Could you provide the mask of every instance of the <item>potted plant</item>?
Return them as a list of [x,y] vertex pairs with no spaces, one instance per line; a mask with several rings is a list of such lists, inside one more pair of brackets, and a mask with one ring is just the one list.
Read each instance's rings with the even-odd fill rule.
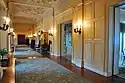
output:
[[1,61],[1,65],[2,67],[6,67],[8,64],[8,59],[4,59],[4,55],[6,55],[8,53],[6,49],[5,48],[1,50],[0,49],[0,54],[2,58]]

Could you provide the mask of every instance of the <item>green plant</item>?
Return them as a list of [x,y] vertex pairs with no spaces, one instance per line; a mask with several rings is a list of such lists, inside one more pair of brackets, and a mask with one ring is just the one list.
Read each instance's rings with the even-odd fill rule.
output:
[[3,62],[3,57],[6,53],[7,55],[7,51],[4,47],[4,49],[0,50],[0,55],[2,56],[2,60]]

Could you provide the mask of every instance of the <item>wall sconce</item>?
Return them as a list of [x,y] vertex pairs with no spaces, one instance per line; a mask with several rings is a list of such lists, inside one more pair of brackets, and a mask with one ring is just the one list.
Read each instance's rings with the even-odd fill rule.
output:
[[74,31],[76,33],[82,34],[81,33],[81,25],[77,26],[79,25],[75,26]]
[[40,30],[38,33],[39,37],[41,34]]
[[7,25],[8,23],[9,25],[10,19],[9,17],[4,17],[4,19]]
[[10,28],[10,32],[13,32],[15,30],[12,28]]
[[13,32],[9,32],[8,35],[14,36],[14,33]]
[[8,23],[9,25],[10,19],[9,17],[4,17],[5,22],[6,23],[2,25],[4,26],[0,26],[0,30],[6,31],[6,29],[7,31],[9,27]]
[[52,31],[53,30],[49,30],[49,36],[53,36]]
[[38,35],[35,33],[34,32],[33,37],[36,37]]
[[13,27],[12,29],[11,27],[8,34],[9,35],[13,36],[14,34],[13,30],[14,31]]
[[34,37],[33,36],[32,34],[27,36],[30,38]]
[[0,30],[6,31],[7,29],[8,31],[9,25],[5,24],[3,24],[2,28],[0,25]]

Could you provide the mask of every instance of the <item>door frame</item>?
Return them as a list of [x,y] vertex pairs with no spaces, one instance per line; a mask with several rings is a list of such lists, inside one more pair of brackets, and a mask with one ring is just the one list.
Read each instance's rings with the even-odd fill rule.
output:
[[74,53],[74,49],[73,46],[74,48],[73,41],[73,24],[72,20],[68,20],[70,21],[67,21],[60,23],[59,32],[60,32],[59,36],[60,34],[59,38],[60,37],[60,58],[62,54],[61,53],[62,48],[61,47],[62,46],[61,43],[61,35],[62,37],[61,32],[62,25],[70,23],[72,24],[72,59],[70,60],[73,60]]
[[[120,31],[119,31],[120,29],[120,25],[118,25],[120,24],[120,20],[119,19],[119,23],[118,22],[116,22],[117,17],[118,18],[116,14],[116,12],[117,14],[119,10],[118,7],[124,4],[125,4],[125,1],[121,1],[123,2],[120,2],[109,7],[109,23],[108,21],[109,25],[108,34],[108,40],[109,38],[108,43],[109,41],[108,46],[108,56],[109,54],[108,59],[108,74],[109,72],[108,76],[113,76],[119,73],[118,65],[115,64],[117,63],[118,64],[117,58],[119,57],[119,53],[120,43]],[[119,37],[116,39],[116,32],[118,34],[119,33]],[[117,24],[118,24],[117,27],[119,27],[119,28],[117,28],[119,30],[116,30],[116,23]],[[116,40],[117,42],[118,43],[116,47]],[[117,48],[117,53],[116,51]]]
[[[19,36],[23,36],[26,37],[26,35],[25,34],[19,34],[17,35],[17,43],[18,45],[24,45],[19,43]],[[25,44],[25,43],[24,44]]]

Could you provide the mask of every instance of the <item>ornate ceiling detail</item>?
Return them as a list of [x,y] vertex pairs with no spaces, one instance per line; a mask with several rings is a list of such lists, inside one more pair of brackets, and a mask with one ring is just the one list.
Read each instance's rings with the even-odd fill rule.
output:
[[36,22],[40,21],[43,17],[43,15],[44,11],[48,9],[49,8],[51,8],[54,4],[54,2],[55,4],[57,0],[9,0],[9,10],[12,17],[12,18],[17,17],[23,17],[27,18],[31,20],[32,18],[33,22],[35,19]]
[[4,0],[0,0],[0,11],[6,11],[6,6]]
[[[25,6],[17,4],[12,4],[11,8],[13,9],[10,9],[10,10],[13,15],[20,14],[22,16],[21,14],[24,14],[28,17],[34,16],[38,16],[36,17],[40,16],[39,17],[42,16],[43,12],[44,14],[44,8],[37,7]],[[26,14],[27,14],[28,15],[26,15]]]
[[34,5],[45,6],[51,6],[58,0],[9,0],[12,2],[26,4]]
[[6,10],[0,3],[0,12],[5,11]]

